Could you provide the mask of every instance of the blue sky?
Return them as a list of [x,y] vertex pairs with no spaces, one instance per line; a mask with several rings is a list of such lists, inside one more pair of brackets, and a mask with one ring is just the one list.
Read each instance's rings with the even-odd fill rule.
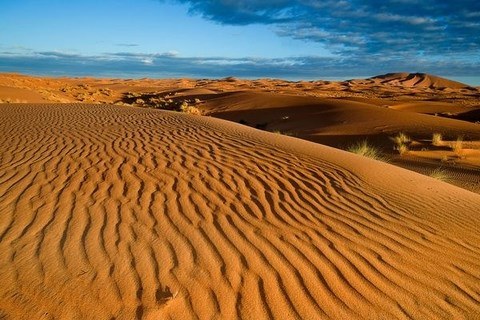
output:
[[269,77],[297,79],[345,78],[401,71],[412,72],[426,72],[453,78],[462,77],[474,85],[480,75],[480,3],[472,0],[443,1],[431,0],[323,0],[265,0],[261,1],[247,0],[95,0],[73,1],[57,0],[0,0],[0,71],[12,71],[35,74],[60,75],[82,75],[132,77],[215,77],[234,76],[250,78]]

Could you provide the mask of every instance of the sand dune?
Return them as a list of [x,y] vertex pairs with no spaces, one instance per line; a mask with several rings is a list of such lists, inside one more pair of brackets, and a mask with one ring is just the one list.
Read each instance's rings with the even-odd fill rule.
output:
[[[427,74],[397,73],[383,75],[367,79],[356,79],[344,81],[288,81],[277,79],[244,80],[230,77],[223,79],[107,79],[85,78],[43,78],[12,74],[0,74],[0,103],[37,102],[60,102],[103,103],[181,111],[183,105],[194,106],[189,111],[226,119],[261,129],[290,135],[338,148],[345,149],[355,143],[366,139],[377,148],[394,164],[426,174],[436,170],[447,170],[450,183],[480,193],[480,149],[476,143],[480,140],[480,131],[478,115],[480,91],[465,84]],[[440,149],[430,143],[433,133],[441,133],[444,139],[453,141],[461,137],[475,147],[456,153],[446,145]],[[390,139],[403,131],[414,140],[412,152],[399,156]]]
[[390,73],[370,78],[374,80],[379,80],[382,84],[395,85],[405,86],[409,87],[428,88],[440,88],[459,89],[472,88],[465,84],[455,81],[436,76],[423,73]]
[[[480,141],[480,127],[477,123],[458,120],[463,119],[475,120],[473,108],[457,104],[428,101],[400,102],[390,105],[371,103],[366,99],[306,97],[263,92],[244,91],[228,93],[211,97],[201,107],[209,115],[261,129],[293,136],[342,149],[347,149],[356,142],[367,140],[381,150],[392,163],[428,175],[436,170],[445,170],[449,177],[449,182],[476,192],[480,192],[480,157],[476,146],[471,150],[465,150],[461,156],[454,154],[449,147],[453,141],[441,148],[428,144],[434,133],[441,133],[445,139],[455,140],[460,137],[467,141]],[[400,156],[394,149],[392,138],[402,132],[416,140],[409,154]]]
[[480,316],[480,195],[389,165],[309,142],[257,130],[221,120],[143,108],[79,104],[35,105],[0,105],[0,319],[135,319],[269,319],[473,319]]
[[465,84],[426,74],[413,74],[405,73],[389,74],[367,79],[357,79],[345,81],[288,81],[277,79],[244,80],[228,78],[224,79],[106,79],[84,78],[43,78],[12,74],[0,74],[0,93],[12,100],[18,99],[30,102],[41,102],[21,93],[9,89],[18,88],[35,92],[44,100],[54,102],[106,102],[110,103],[121,101],[129,92],[150,94],[168,91],[192,95],[239,91],[254,91],[271,92],[290,95],[354,99],[361,102],[379,105],[392,105],[404,102],[419,101],[435,101],[468,106],[477,105],[480,97],[480,91]]
[[[425,110],[412,110],[408,107],[404,110],[400,107],[387,107],[343,99],[307,97],[258,92],[233,92],[217,98],[213,97],[205,103],[203,108],[209,115],[237,122],[244,120],[251,124],[266,124],[269,130],[281,130],[294,131],[300,137],[315,141],[315,135],[356,135],[395,134],[401,131],[414,133],[418,135],[428,136],[435,132],[441,132],[455,136],[461,134],[467,137],[480,139],[480,131],[478,125],[458,120],[426,115],[419,112]],[[441,109],[442,105],[434,104],[437,110]],[[457,107],[457,111],[470,109]],[[421,109],[421,104],[415,107]]]

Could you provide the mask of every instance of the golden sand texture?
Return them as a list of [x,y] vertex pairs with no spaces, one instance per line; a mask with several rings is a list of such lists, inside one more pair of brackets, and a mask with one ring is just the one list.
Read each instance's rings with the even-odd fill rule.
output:
[[480,315],[480,195],[386,164],[313,143],[257,130],[222,120],[143,108],[102,105],[59,104],[55,105],[0,104],[0,319],[373,319],[473,319]]

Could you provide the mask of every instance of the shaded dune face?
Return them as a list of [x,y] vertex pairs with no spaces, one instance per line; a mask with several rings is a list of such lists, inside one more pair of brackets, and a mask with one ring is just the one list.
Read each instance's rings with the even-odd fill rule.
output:
[[0,318],[13,319],[61,318],[66,319],[171,319],[269,319],[395,319],[470,318],[480,315],[480,216],[480,196],[388,165],[296,139],[270,134],[219,120],[154,110],[97,105],[1,105],[0,113]]

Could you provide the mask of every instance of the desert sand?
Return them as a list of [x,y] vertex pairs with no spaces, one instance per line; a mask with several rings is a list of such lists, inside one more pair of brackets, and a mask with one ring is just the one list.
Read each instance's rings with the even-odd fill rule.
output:
[[[446,80],[416,75],[421,80],[398,74],[340,83],[322,82],[295,83],[276,80],[150,80],[33,78],[17,75],[2,75],[0,84],[0,116],[0,319],[472,319],[480,318],[480,194],[395,166],[399,164],[427,167],[446,155],[452,157],[442,164],[458,170],[458,180],[474,191],[478,177],[477,155],[480,127],[473,121],[460,120],[456,117],[478,109],[478,88],[452,85]],[[386,150],[392,149],[391,135],[406,131],[413,139],[410,154],[393,156],[389,164],[331,147],[366,138]],[[163,110],[186,101],[211,117]],[[437,149],[416,150],[414,145],[431,146],[431,133],[439,131],[446,137]],[[461,134],[465,141],[461,156],[452,154],[448,144]],[[294,137],[267,131],[294,132]],[[432,97],[442,98],[439,105],[432,103]]]
[[[442,173],[442,180],[480,194],[480,89],[447,79],[427,74],[391,73],[367,79],[354,79],[346,81],[288,81],[276,79],[243,80],[231,77],[222,79],[118,79],[33,77],[16,74],[0,74],[0,103],[70,103],[111,104],[171,110],[180,110],[181,104],[193,106],[186,110],[243,124],[255,128],[292,136],[345,150],[363,141],[376,148],[389,163],[426,175],[435,175],[436,171]],[[400,133],[408,136],[408,152],[399,153],[398,146],[393,142]],[[434,143],[433,135],[442,136],[442,142]]]

